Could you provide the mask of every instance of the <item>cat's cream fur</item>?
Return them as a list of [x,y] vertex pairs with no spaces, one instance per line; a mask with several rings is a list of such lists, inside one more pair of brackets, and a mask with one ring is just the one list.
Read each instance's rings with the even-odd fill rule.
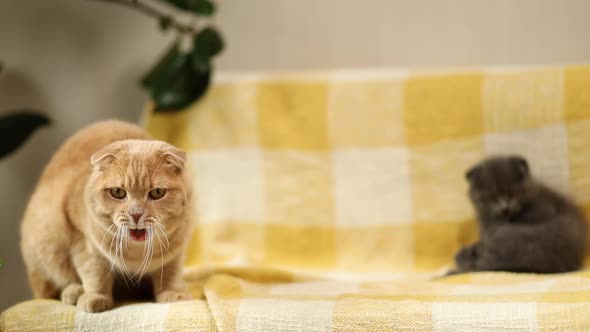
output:
[[[100,312],[113,307],[113,283],[116,276],[124,276],[131,288],[142,275],[151,276],[156,302],[166,302],[189,299],[190,295],[186,292],[180,279],[182,253],[190,233],[190,211],[191,191],[184,167],[185,153],[164,142],[153,140],[139,127],[119,121],[105,121],[90,126],[73,135],[55,154],[44,171],[26,209],[21,228],[21,247],[31,287],[36,298],[60,298],[65,302],[89,312]],[[165,189],[163,198],[153,199],[149,191],[155,188]],[[126,194],[125,198],[115,199],[110,188],[122,188]]]

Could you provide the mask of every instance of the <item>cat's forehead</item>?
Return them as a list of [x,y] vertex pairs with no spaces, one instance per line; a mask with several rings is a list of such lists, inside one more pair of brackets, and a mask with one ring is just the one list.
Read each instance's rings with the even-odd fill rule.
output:
[[122,141],[119,149],[114,153],[115,157],[112,161],[106,168],[108,175],[116,176],[132,177],[137,177],[153,175],[156,170],[162,162],[160,150],[160,145],[156,142],[136,140],[130,140],[126,141]]
[[518,180],[518,169],[508,159],[504,158],[495,158],[483,162],[481,165],[480,180],[479,182],[488,183],[493,183],[499,185],[509,183]]
[[94,161],[93,171],[98,181],[102,181],[104,186],[111,187],[122,187],[127,190],[131,189],[144,190],[155,186],[164,187],[169,187],[182,180],[182,169],[185,156],[166,143],[159,141],[137,140],[128,140],[115,142],[98,153],[101,157]]
[[163,142],[144,140],[126,140],[121,142],[121,148],[120,152],[129,154],[130,155],[143,156],[153,154],[159,151],[163,148]]
[[156,158],[147,157],[137,153],[130,152],[118,158],[106,169],[100,173],[103,180],[113,186],[121,186],[127,190],[132,189],[142,190],[148,188],[156,186],[167,187],[170,183],[174,181],[169,172],[166,172],[164,167],[160,167],[162,162]]
[[486,161],[482,164],[484,171],[501,175],[513,173],[514,167],[507,159],[503,158],[497,158],[491,159]]

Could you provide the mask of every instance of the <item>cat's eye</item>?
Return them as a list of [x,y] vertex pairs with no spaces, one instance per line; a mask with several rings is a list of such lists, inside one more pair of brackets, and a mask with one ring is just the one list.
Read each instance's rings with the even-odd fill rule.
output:
[[166,193],[166,189],[162,188],[155,188],[151,190],[150,190],[148,194],[149,198],[156,200],[161,199]]
[[123,189],[118,187],[114,187],[110,189],[110,193],[113,198],[118,199],[122,199],[126,197],[126,191]]

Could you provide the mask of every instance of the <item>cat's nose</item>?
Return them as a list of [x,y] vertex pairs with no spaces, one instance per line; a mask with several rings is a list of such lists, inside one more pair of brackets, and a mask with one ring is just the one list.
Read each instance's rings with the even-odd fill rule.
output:
[[131,213],[131,216],[133,220],[136,224],[138,223],[143,214],[144,213]]

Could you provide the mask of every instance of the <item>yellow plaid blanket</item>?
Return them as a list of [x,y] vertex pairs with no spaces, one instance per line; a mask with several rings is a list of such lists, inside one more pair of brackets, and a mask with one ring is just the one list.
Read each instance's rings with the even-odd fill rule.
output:
[[590,331],[590,271],[548,276],[504,273],[483,273],[431,279],[451,265],[455,250],[477,238],[472,209],[466,197],[465,169],[491,153],[519,153],[527,157],[536,176],[557,189],[568,193],[590,213],[590,66],[567,67],[426,72],[382,71],[220,76],[206,97],[188,110],[174,114],[148,114],[146,126],[158,138],[171,142],[189,151],[189,164],[194,177],[198,223],[186,257],[187,279],[199,301],[171,304],[131,304],[100,314],[86,314],[54,301],[24,302],[6,311],[0,319],[0,330],[13,331],[55,330],[66,331],[104,330],[205,331],[479,331]]

